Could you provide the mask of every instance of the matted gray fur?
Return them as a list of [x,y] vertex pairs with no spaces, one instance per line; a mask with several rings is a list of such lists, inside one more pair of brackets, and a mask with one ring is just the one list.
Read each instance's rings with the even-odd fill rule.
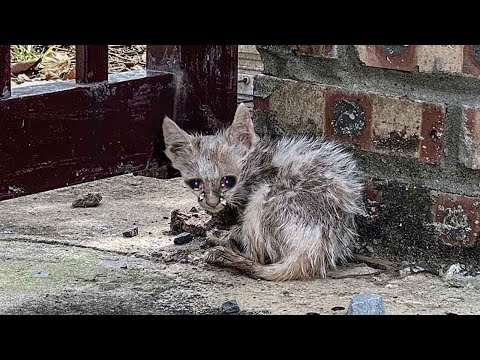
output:
[[181,172],[183,179],[197,197],[200,206],[211,212],[219,212],[229,203],[238,209],[240,215],[238,224],[234,225],[227,236],[219,241],[206,255],[207,262],[237,269],[254,277],[275,281],[324,277],[328,269],[346,261],[351,255],[351,248],[357,237],[355,216],[364,213],[362,198],[363,181],[352,155],[335,142],[313,137],[260,138],[255,134],[249,110],[244,104],[240,104],[230,127],[213,135],[188,134],[167,117],[163,121],[163,130],[166,146],[165,151],[173,166]]

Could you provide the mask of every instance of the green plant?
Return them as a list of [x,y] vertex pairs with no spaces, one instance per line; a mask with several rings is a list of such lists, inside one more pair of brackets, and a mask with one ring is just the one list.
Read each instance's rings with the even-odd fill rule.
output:
[[50,51],[53,46],[51,45],[11,45],[11,61],[14,62],[28,61],[29,60],[37,59],[40,57],[42,57]]

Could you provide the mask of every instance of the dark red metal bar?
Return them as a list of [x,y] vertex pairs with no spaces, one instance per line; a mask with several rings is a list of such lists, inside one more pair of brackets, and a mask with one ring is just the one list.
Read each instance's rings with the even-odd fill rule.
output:
[[167,114],[171,116],[173,101],[173,75],[166,73],[153,73],[146,76],[144,71],[111,75],[108,83],[103,87],[78,86],[69,82],[57,82],[52,84],[18,88],[10,98],[0,101],[0,120],[2,128],[0,132],[0,200],[106,177],[144,169],[155,153],[161,133],[162,118]]
[[108,45],[76,45],[76,79],[77,83],[84,84],[106,81],[108,78]]
[[237,104],[238,45],[147,45],[147,69],[151,70],[171,72],[175,74],[176,82],[176,88],[174,112],[174,120],[186,130],[210,132],[230,124],[233,119]]
[[10,78],[11,72],[10,74],[11,69],[10,60],[10,45],[0,45],[0,99],[4,99],[9,97],[11,93],[11,82]]

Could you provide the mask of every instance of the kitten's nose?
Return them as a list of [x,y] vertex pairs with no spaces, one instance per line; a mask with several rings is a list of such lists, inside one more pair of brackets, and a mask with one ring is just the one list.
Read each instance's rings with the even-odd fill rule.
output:
[[205,203],[213,208],[214,208],[219,204],[220,200],[220,198],[216,196],[209,196],[205,198]]

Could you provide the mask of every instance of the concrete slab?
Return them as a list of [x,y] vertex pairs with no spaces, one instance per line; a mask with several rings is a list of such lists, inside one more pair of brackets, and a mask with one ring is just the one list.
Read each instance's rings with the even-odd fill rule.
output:
[[[163,180],[140,176],[124,175],[0,202],[0,314],[219,314],[223,303],[229,300],[237,300],[242,314],[345,314],[351,298],[354,294],[371,293],[383,295],[386,314],[480,314],[480,291],[472,287],[459,288],[451,287],[439,277],[424,273],[412,274],[401,278],[388,274],[365,277],[275,283],[252,279],[230,271],[205,264],[202,259],[204,251],[201,241],[196,240],[184,245],[175,245],[171,236],[165,234],[169,228],[168,217],[172,209],[188,210],[197,203],[184,187],[180,179]],[[71,203],[80,193],[98,192],[104,197],[99,206],[94,208],[72,208]],[[366,273],[377,271],[365,265],[352,263],[332,273],[335,276]],[[139,235],[129,238],[123,237],[122,232],[133,226],[138,226]]]

